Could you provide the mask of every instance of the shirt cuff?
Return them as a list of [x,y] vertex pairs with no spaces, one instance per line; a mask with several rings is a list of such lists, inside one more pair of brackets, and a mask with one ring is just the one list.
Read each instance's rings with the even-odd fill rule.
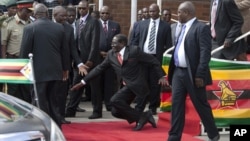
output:
[[86,83],[82,78],[81,82],[84,86]]
[[79,65],[78,63],[78,68],[83,65],[84,65],[84,63],[80,63]]

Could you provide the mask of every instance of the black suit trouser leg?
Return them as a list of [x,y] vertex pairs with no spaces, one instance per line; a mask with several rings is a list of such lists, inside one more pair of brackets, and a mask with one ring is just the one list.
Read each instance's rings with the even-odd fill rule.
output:
[[38,82],[36,83],[37,93],[40,109],[47,113],[58,125],[59,127],[61,126],[61,122],[59,110],[59,104],[58,100],[60,99],[56,98],[61,94],[58,93],[60,88],[60,82],[62,81],[49,81],[45,82]]
[[208,133],[209,138],[212,138],[218,135],[218,132],[216,127],[215,124],[211,108],[207,100],[206,91],[205,87],[201,88],[196,88],[190,78],[188,74],[188,70],[184,69],[176,68],[173,76],[172,87],[172,106],[171,117],[173,117],[171,120],[171,128],[169,132],[169,137],[168,141],[177,141],[181,140],[181,137],[184,126],[185,120],[185,102],[187,93],[189,94],[193,104],[201,119],[204,123],[203,123]]
[[111,108],[110,98],[111,100],[111,98],[117,90],[118,87],[116,75],[113,69],[111,68],[107,69],[106,69],[103,74],[103,78],[102,76],[103,81],[102,86],[103,84],[104,101],[106,108]]
[[[66,112],[66,113],[70,115],[74,115],[76,114],[76,110],[81,100],[81,98],[83,94],[84,87],[80,88],[79,90],[71,91],[70,90],[69,96],[70,98],[67,105]],[[80,76],[77,70],[74,70],[74,72],[73,85],[74,85],[80,82],[82,78],[81,74]]]
[[90,80],[89,85],[90,83],[91,93],[91,100],[93,107],[93,113],[94,113],[102,115],[102,111],[103,99],[103,94],[101,88],[101,76],[99,76],[101,75],[97,76],[93,79]]
[[136,110],[130,106],[131,102],[134,100],[135,96],[135,95],[132,91],[127,88],[127,86],[124,86],[116,93],[114,95],[111,99],[111,103],[113,107],[111,112],[113,116],[119,118],[127,120],[130,123],[137,122],[139,119],[142,113]]
[[61,81],[60,84],[60,88],[58,94],[59,108],[60,114],[62,119],[64,119],[65,115],[66,103],[69,87],[69,83],[68,82],[70,81]]

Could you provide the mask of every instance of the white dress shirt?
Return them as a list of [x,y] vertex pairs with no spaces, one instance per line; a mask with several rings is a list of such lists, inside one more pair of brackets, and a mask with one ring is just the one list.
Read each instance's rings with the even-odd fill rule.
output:
[[[155,20],[151,19],[150,18],[150,23],[148,29],[147,37],[145,41],[143,51],[148,54],[156,54],[156,47],[157,35],[159,26],[160,18],[159,18]],[[153,51],[149,51],[148,47],[149,43],[150,34],[151,30],[151,28],[153,25],[153,21],[155,21],[156,26],[155,39],[154,46],[154,50]]]
[[179,63],[179,67],[187,67],[185,52],[184,41],[185,43],[185,38],[189,30],[196,18],[192,18],[192,19],[185,23],[186,27],[184,35],[181,42],[180,47],[178,51],[178,57]]

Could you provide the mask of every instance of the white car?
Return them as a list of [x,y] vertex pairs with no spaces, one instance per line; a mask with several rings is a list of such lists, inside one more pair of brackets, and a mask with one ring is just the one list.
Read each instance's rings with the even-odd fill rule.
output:
[[24,101],[7,94],[0,92],[0,141],[66,141],[66,140],[62,132],[53,120],[44,112],[33,105],[30,104]]

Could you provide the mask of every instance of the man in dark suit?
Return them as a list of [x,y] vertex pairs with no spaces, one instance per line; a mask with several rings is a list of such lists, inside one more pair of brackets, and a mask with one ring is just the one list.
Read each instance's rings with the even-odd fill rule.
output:
[[211,56],[211,39],[209,26],[206,25],[198,21],[195,16],[195,7],[191,2],[187,1],[182,3],[181,3],[178,9],[178,15],[179,21],[183,26],[176,45],[175,46],[174,52],[170,61],[168,75],[169,84],[172,85],[172,93],[171,128],[169,132],[169,136],[168,141],[180,141],[185,121],[185,100],[188,93],[195,108],[198,113],[205,128],[208,134],[209,140],[214,141],[219,141],[219,134],[216,127],[213,116],[211,108],[207,100],[206,93],[206,85],[212,84],[211,72],[210,74],[209,63]]
[[[67,56],[71,58],[69,58],[70,61],[79,59],[79,57],[76,46],[75,45],[74,34],[74,30],[72,26],[66,22],[67,18],[67,12],[65,8],[61,6],[56,6],[53,10],[53,16],[55,20],[55,22],[62,24],[64,28],[65,33],[66,43],[67,46],[69,51]],[[59,104],[59,109],[61,116],[61,121],[63,124],[67,124],[71,122],[66,120],[65,119],[65,115],[66,99],[68,94],[69,88],[69,80],[65,81],[62,81],[61,84],[60,94],[58,97],[60,103]],[[70,70],[71,72],[71,67]]]
[[[111,44],[112,40],[115,35],[120,33],[120,25],[117,23],[111,20],[109,20],[110,15],[110,11],[108,6],[103,6],[100,10],[100,25],[100,46],[99,44],[100,54],[103,62],[107,55],[107,53],[111,48]],[[113,69],[114,68],[110,68],[106,70],[105,70],[101,76],[102,78],[102,94],[104,95],[99,95],[104,98],[104,101],[107,111],[111,111],[111,108],[110,99],[118,88],[117,79],[117,78]],[[101,103],[102,103],[102,101],[98,101]]]
[[[99,47],[100,35],[100,29],[98,20],[92,17],[91,16],[88,11],[89,7],[89,5],[87,1],[83,0],[79,2],[78,7],[78,11],[81,17],[77,20],[76,28],[78,32],[77,35],[77,40],[76,45],[79,49],[81,59],[77,60],[73,60],[78,66],[81,70],[81,66],[86,68],[90,71],[98,64],[101,62]],[[75,116],[76,109],[80,101],[80,99],[82,95],[83,88],[82,88],[78,91],[74,91],[70,93],[70,98],[66,111],[66,116]],[[102,97],[100,97],[101,93],[100,84],[101,86],[100,76],[94,79],[90,84],[91,92],[91,99],[94,98],[100,98],[102,101]],[[89,119],[94,119],[103,117],[102,116],[102,103],[99,103],[95,101],[100,101],[99,99],[97,100],[92,100],[93,110],[93,112],[91,116],[89,116]],[[73,84],[77,83],[78,82],[82,79],[82,75],[76,72],[75,74],[74,72],[74,77]]]
[[[149,8],[149,13],[151,18],[140,22],[137,28],[138,32],[135,32],[136,34],[134,39],[132,39],[133,45],[138,45],[141,49],[143,51],[146,53],[150,54],[156,58],[161,64],[162,60],[164,51],[172,46],[171,30],[170,25],[166,22],[161,20],[159,15],[160,9],[159,11],[159,6],[156,4],[151,4]],[[149,109],[152,109],[153,114],[156,114],[156,109],[159,107],[160,103],[160,87],[157,83],[158,80],[155,78],[158,78],[154,75],[156,74],[152,68],[148,67],[147,70],[148,70],[148,74],[150,85],[150,93],[149,98],[145,98],[144,100],[140,99],[137,106],[136,106],[139,111],[143,111],[148,100],[149,100]],[[151,32],[154,25],[155,25],[155,32],[154,36],[153,43],[150,41]],[[153,48],[151,51],[149,48],[151,42],[153,46]]]
[[237,58],[238,55],[244,52],[245,52],[244,45],[244,41],[239,41],[235,43],[234,42],[235,39],[241,35],[241,28],[243,24],[243,18],[241,14],[234,1],[235,0],[215,0],[211,1],[211,19],[210,23],[211,27],[211,34],[213,38],[212,41],[212,51],[220,46],[224,45],[224,48],[213,55],[213,57],[223,59],[233,60],[233,59]]
[[151,110],[144,112],[140,112],[129,106],[136,96],[143,97],[148,94],[148,84],[145,77],[144,69],[144,65],[147,65],[155,69],[155,71],[157,74],[158,84],[167,85],[167,81],[165,79],[165,73],[162,69],[160,63],[152,56],[142,52],[138,47],[132,46],[127,46],[127,39],[125,35],[119,34],[113,37],[112,44],[112,50],[109,51],[104,61],[90,72],[89,74],[84,77],[82,81],[74,86],[71,90],[76,90],[93,80],[93,78],[101,74],[102,72],[111,67],[115,70],[116,74],[122,78],[122,81],[125,85],[119,90],[114,95],[111,99],[112,109],[111,113],[115,117],[127,120],[129,124],[130,123],[137,122],[136,127],[132,129],[135,131],[141,130],[147,122],[151,123],[153,127],[156,127],[156,124],[152,115]]
[[69,52],[68,48],[65,45],[65,36],[64,29],[62,25],[51,21],[48,18],[48,11],[47,7],[43,4],[37,4],[34,9],[34,16],[36,17],[36,21],[24,27],[22,43],[21,44],[20,56],[23,58],[28,58],[28,53],[33,53],[33,57],[34,71],[35,76],[39,108],[45,112],[52,117],[59,126],[61,125],[61,121],[58,109],[59,106],[57,97],[58,97],[60,87],[60,83],[63,79],[65,81],[68,79],[69,61],[67,52]]

